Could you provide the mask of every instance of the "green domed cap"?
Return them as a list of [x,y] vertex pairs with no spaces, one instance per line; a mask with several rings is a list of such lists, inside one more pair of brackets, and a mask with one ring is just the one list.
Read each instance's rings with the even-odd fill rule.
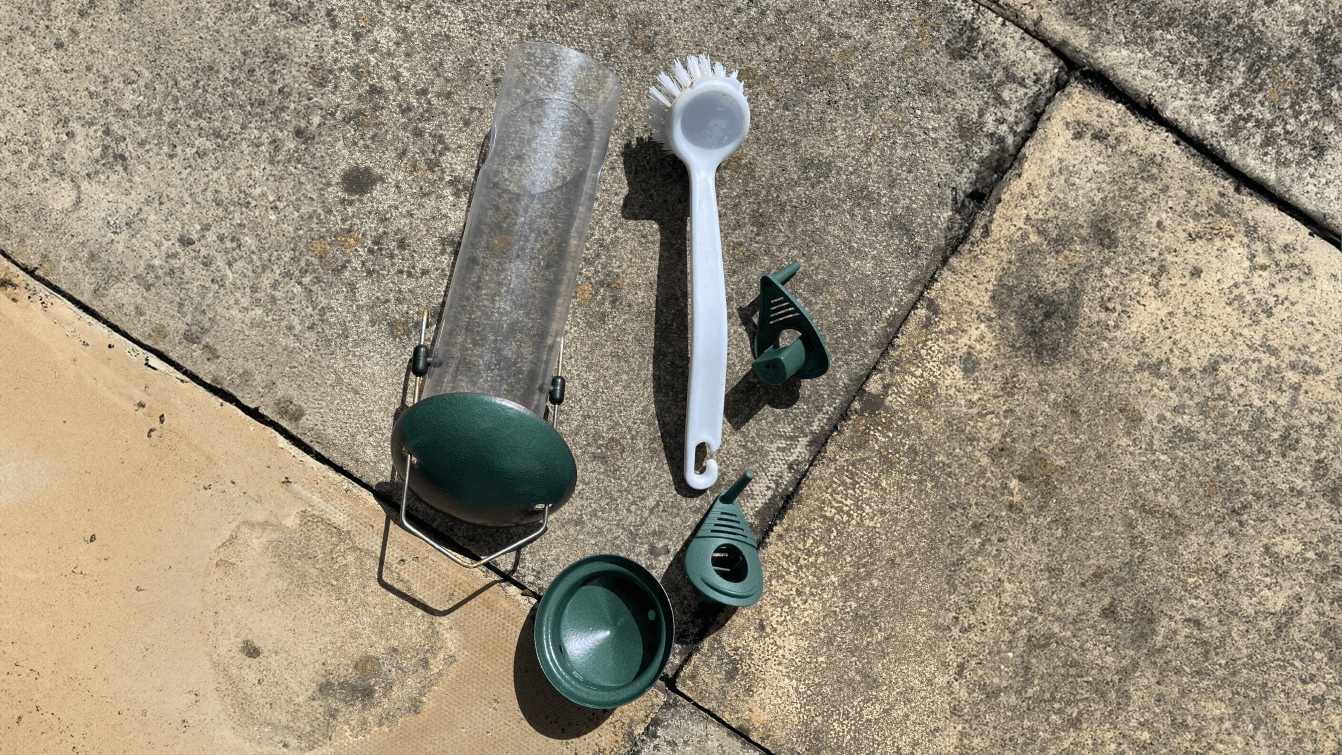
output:
[[457,393],[426,397],[410,407],[393,429],[393,458],[403,461],[402,446],[407,447],[418,462],[411,470],[410,487],[425,501],[448,514],[475,524],[504,526],[538,520],[545,506],[557,507],[567,500],[576,485],[576,462],[566,443],[551,426],[514,402],[481,394]]

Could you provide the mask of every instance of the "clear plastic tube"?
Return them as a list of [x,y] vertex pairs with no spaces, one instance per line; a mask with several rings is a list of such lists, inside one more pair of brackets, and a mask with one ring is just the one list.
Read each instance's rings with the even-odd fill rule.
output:
[[612,72],[589,57],[568,48],[546,43],[523,43],[511,49],[495,109],[490,153],[479,173],[422,395],[478,393],[507,399],[542,417],[580,262],[602,162],[605,157],[619,99],[619,81]]

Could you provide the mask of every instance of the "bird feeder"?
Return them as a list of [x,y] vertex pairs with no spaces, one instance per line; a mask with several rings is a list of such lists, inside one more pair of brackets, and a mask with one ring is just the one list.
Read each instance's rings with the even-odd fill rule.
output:
[[[550,513],[568,500],[576,484],[576,461],[557,429],[558,405],[563,401],[562,336],[619,96],[619,81],[611,71],[587,56],[556,44],[524,43],[510,50],[494,114],[488,156],[479,172],[451,282],[431,350],[427,342],[427,312],[409,369],[416,378],[413,403],[396,420],[390,441],[393,460],[402,476],[401,524],[462,565],[476,567],[525,545],[545,533]],[[432,507],[461,520],[491,527],[541,522],[538,530],[494,554],[472,562],[446,549],[406,521],[406,500],[410,489]]]

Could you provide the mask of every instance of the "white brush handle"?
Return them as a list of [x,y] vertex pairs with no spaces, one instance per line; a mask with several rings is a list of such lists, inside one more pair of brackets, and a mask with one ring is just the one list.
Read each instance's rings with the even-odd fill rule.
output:
[[718,471],[716,461],[708,459],[702,475],[695,473],[695,449],[701,443],[706,443],[711,451],[717,451],[721,441],[728,334],[726,303],[719,221],[715,190],[715,166],[691,169],[691,293],[692,299],[690,379],[688,394],[685,443],[685,479],[691,487],[704,490],[715,483]]

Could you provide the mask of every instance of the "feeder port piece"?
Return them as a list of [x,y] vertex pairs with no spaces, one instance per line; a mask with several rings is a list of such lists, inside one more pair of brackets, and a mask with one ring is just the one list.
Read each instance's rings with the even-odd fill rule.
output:
[[760,599],[763,590],[762,569],[758,556],[758,547],[747,521],[736,499],[756,475],[748,469],[732,486],[717,497],[687,548],[685,563],[687,578],[701,600],[739,607],[752,605]]
[[[760,278],[760,310],[753,348],[756,359],[751,367],[755,375],[765,383],[777,385],[794,376],[800,379],[814,379],[828,372],[830,360],[827,348],[808,312],[784,285],[801,267],[797,261],[774,273]],[[782,335],[788,331],[796,332],[796,339],[784,346],[780,346]]]

